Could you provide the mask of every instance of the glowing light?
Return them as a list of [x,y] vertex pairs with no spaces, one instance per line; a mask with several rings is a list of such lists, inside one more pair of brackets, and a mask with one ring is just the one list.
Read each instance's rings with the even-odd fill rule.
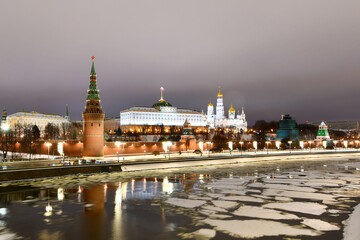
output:
[[299,143],[301,148],[303,149],[304,147],[304,141],[300,141]]
[[255,150],[258,148],[258,144],[257,141],[253,141],[253,146]]
[[280,141],[276,141],[275,144],[277,149],[280,149],[281,142]]
[[64,189],[62,188],[58,188],[57,195],[59,201],[62,201],[64,198]]

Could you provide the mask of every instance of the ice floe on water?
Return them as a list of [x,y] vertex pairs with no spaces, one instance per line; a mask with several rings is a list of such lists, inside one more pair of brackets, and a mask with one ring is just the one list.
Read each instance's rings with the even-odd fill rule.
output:
[[263,203],[264,201],[264,199],[248,196],[225,196],[220,198],[223,200],[237,201],[242,202],[248,202]]
[[207,201],[199,200],[182,199],[180,198],[168,198],[165,202],[169,204],[174,205],[179,207],[188,208],[192,208],[199,207],[205,204],[206,202]]
[[293,198],[308,199],[326,201],[334,201],[334,196],[328,194],[318,193],[301,192],[295,191],[286,191],[274,189],[265,189],[263,192],[264,195],[275,196],[288,197]]
[[271,209],[261,208],[263,207],[245,206],[240,207],[240,208],[233,212],[234,215],[248,217],[255,218],[259,218],[277,220],[283,219],[284,220],[290,220],[299,219],[299,217],[293,214],[290,214],[275,210]]
[[204,240],[214,238],[216,234],[216,231],[212,229],[200,229],[197,231],[193,232],[193,237],[197,240]]
[[333,231],[341,229],[337,226],[321,220],[317,219],[309,219],[305,218],[301,223],[316,230],[321,231]]
[[345,221],[344,236],[344,240],[359,240],[360,238],[360,204],[359,204],[353,209],[355,210],[351,213],[349,218]]
[[277,236],[281,235],[294,236],[315,236],[320,234],[310,229],[306,229],[299,227],[295,227],[282,223],[274,221],[262,220],[225,220],[205,219],[203,222],[212,226],[217,230],[228,234],[234,237],[241,238],[258,238],[266,236]]
[[272,203],[264,204],[263,207],[265,208],[269,208],[283,210],[293,212],[303,213],[307,214],[316,215],[320,215],[326,212],[327,207],[328,206],[317,203],[307,202],[287,202],[283,203]]
[[226,209],[236,208],[234,207],[238,206],[238,203],[236,202],[230,201],[214,200],[212,202],[214,206]]

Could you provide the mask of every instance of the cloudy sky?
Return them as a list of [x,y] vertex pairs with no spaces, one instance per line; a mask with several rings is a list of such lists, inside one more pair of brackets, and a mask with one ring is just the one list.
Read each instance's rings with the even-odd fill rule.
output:
[[278,120],[282,112],[291,114],[300,122],[308,121],[360,120],[360,0],[332,0],[268,0],[264,1],[244,0],[187,0],[183,1],[162,0],[107,0],[103,1],[85,0],[57,1],[21,0],[0,2],[0,105],[7,107],[9,113],[23,110],[64,114],[65,104],[69,104],[72,119],[79,120],[84,109],[92,55],[96,57],[96,69],[103,108],[108,118],[118,116],[120,111],[133,106],[150,106],[158,100],[161,86],[165,88],[165,99],[177,107],[205,110],[210,98],[215,102],[219,85],[223,89],[226,111],[232,103],[237,110],[244,106],[250,124],[259,119]]

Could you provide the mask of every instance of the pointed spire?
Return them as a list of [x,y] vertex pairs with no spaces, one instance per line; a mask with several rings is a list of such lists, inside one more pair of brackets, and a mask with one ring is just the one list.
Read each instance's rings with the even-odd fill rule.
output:
[[281,116],[281,120],[284,120],[284,114],[282,112]]
[[213,106],[212,101],[211,103],[211,99],[210,97],[210,101],[208,105],[209,106]]
[[165,100],[163,98],[163,93],[164,89],[162,86],[160,89],[161,93],[161,97],[159,101],[160,102],[165,102]]
[[217,97],[223,97],[223,93],[221,91],[221,87],[219,85],[219,91],[217,95]]
[[90,75],[96,75],[95,69],[94,62],[95,57],[94,56],[90,57],[92,58],[92,64],[91,71]]
[[66,115],[64,116],[69,117],[68,104],[66,104]]
[[246,114],[244,112],[244,107],[242,107],[242,114]]

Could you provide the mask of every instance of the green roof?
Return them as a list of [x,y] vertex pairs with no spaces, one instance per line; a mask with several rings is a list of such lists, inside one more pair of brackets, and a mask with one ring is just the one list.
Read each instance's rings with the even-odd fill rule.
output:
[[168,102],[164,101],[160,101],[158,102],[152,105],[154,106],[151,107],[155,108],[167,106],[171,106],[169,107],[173,106]]

